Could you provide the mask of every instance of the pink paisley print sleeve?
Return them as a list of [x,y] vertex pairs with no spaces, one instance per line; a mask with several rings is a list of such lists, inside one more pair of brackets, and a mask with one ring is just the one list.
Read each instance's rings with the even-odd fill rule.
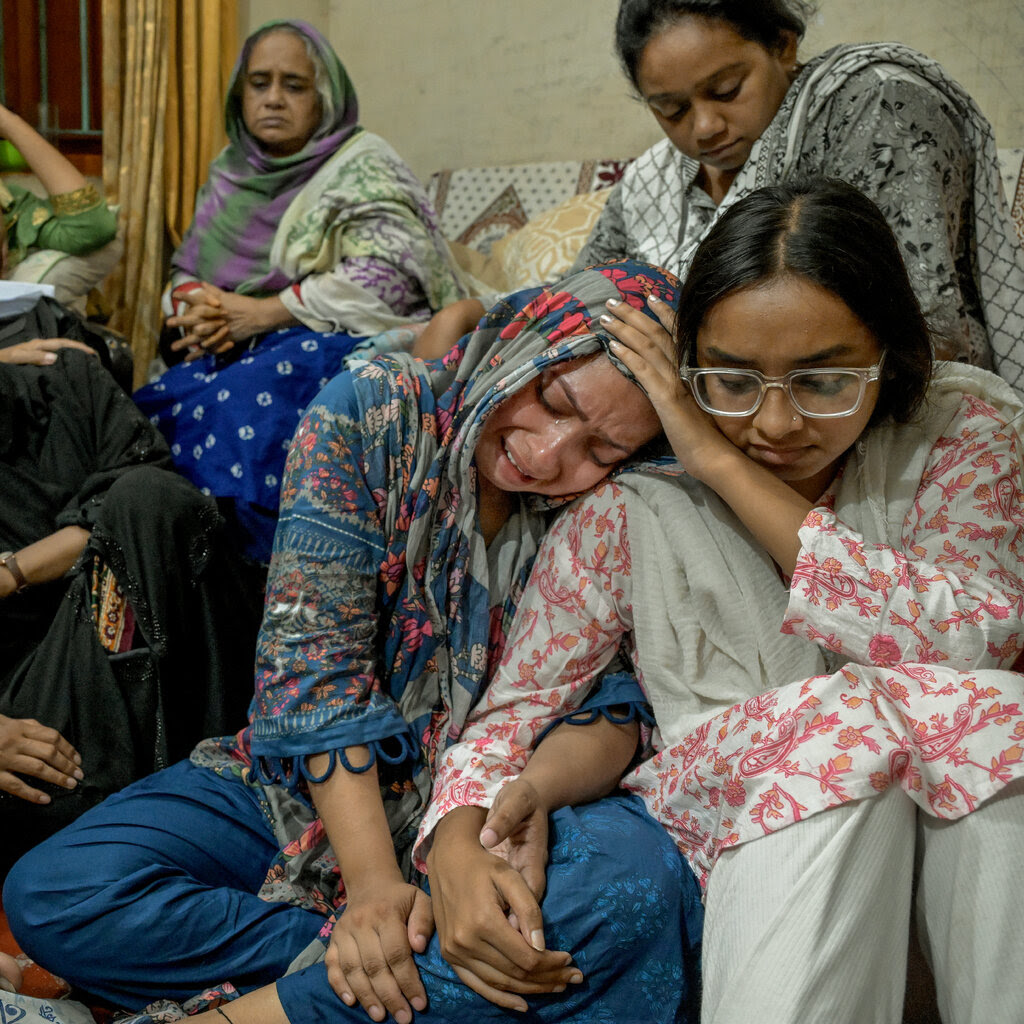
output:
[[504,782],[517,777],[526,765],[536,738],[550,724],[571,714],[581,706],[631,627],[629,583],[630,563],[621,490],[608,482],[562,514],[545,537],[517,612],[501,664],[480,703],[471,716],[459,742],[448,749],[434,785],[432,800],[421,826],[416,855],[419,861],[426,853],[425,841],[441,818],[458,805],[490,806]]
[[805,637],[859,664],[890,667],[907,662],[934,664],[961,670],[1010,666],[1024,645],[1024,509],[1021,494],[1019,438],[989,405],[968,394],[955,421],[960,433],[942,438],[934,446],[911,510],[904,523],[900,549],[866,543],[830,510],[819,506],[808,515],[799,534],[803,546],[792,581],[784,631]]

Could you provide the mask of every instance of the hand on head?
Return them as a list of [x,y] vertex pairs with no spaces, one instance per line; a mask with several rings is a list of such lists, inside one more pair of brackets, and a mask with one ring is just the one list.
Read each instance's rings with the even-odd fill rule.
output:
[[675,319],[673,310],[664,303],[651,299],[648,303],[658,316],[659,323],[625,303],[609,303],[609,312],[601,316],[602,325],[616,339],[611,343],[612,353],[625,364],[643,387],[660,419],[668,439],[682,465],[694,475],[700,476],[700,467],[719,456],[734,457],[735,450],[708,415],[699,408],[688,388],[679,376],[675,344],[671,336]]

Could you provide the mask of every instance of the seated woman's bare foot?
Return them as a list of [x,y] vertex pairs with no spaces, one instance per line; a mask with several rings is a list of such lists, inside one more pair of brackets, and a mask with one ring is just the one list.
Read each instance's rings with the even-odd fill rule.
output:
[[0,952],[0,989],[16,993],[20,988],[22,981],[22,971],[15,958],[6,953]]

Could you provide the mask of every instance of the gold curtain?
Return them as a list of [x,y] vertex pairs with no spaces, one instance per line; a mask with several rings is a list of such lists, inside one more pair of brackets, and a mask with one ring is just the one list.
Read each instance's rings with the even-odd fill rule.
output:
[[191,219],[196,190],[214,153],[223,145],[222,115],[224,88],[237,48],[237,0],[103,0],[103,179],[109,201],[119,204],[125,248],[122,264],[107,281],[106,298],[113,310],[111,325],[128,337],[135,359],[135,384],[142,383],[156,350],[160,321],[160,296],[167,274],[167,254]]
[[239,50],[237,1],[180,0],[171,6],[168,42],[170,48],[165,139],[166,153],[166,219],[171,244],[176,248],[192,219],[197,191],[205,180],[209,163],[226,142],[223,120],[224,99],[231,71]]

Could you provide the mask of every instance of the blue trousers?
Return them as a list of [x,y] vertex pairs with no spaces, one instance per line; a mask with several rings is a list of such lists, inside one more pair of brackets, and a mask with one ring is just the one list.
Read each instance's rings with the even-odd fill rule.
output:
[[[242,993],[279,979],[277,991],[292,1024],[369,1021],[363,1010],[348,1008],[330,989],[322,963],[281,979],[284,970],[318,933],[324,920],[316,913],[256,897],[277,846],[268,823],[249,788],[184,761],[122,790],[26,855],[9,874],[3,897],[11,928],[25,952],[87,992],[120,1006],[137,1009],[158,998],[184,999],[209,986],[230,980]],[[502,1010],[464,987],[441,956],[437,937],[417,960],[430,1005],[416,1020],[425,1024],[519,1020],[663,1024],[696,1019],[699,996],[699,948],[703,917],[697,883],[669,837],[634,796],[619,795],[579,808],[559,810],[552,818],[547,890],[543,903],[547,946],[571,951],[586,980],[561,994],[530,998],[531,1011],[525,1015]]]

